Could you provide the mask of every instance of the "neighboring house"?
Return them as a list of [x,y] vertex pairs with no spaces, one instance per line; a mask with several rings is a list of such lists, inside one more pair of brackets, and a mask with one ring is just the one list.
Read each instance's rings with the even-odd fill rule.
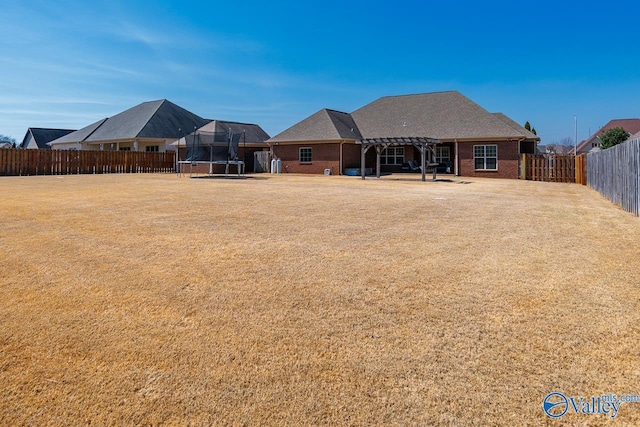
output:
[[640,132],[638,132],[636,133],[631,135],[627,140],[628,141],[640,139]]
[[[229,133],[239,135],[238,150],[238,160],[244,160],[246,171],[254,171],[254,152],[268,150],[269,146],[265,141],[269,139],[269,135],[257,124],[252,124],[218,120],[213,120],[191,133],[187,137],[183,137],[170,144],[174,147],[178,149],[178,160],[186,160],[188,152],[187,139],[194,145],[203,145],[210,144],[212,139],[222,145]],[[198,171],[203,171],[204,164]],[[218,165],[216,169],[220,170],[222,167]]]
[[13,143],[8,141],[0,141],[0,149],[6,149],[13,148]]
[[[419,137],[438,139],[443,143],[436,147],[435,156],[430,156],[429,162],[452,164],[455,174],[466,176],[480,176],[510,178],[518,178],[520,153],[535,153],[539,138],[503,114],[499,113],[492,114],[458,92],[443,92],[383,97],[349,114],[332,110],[323,109],[267,141],[271,147],[274,157],[282,159],[283,171],[299,173],[322,173],[329,168],[332,174],[343,174],[347,168],[359,168],[361,164],[361,153],[358,141],[362,139]],[[404,162],[420,160],[419,151],[411,145],[388,147],[381,155],[381,170],[389,172],[400,171]],[[376,153],[370,149],[366,156],[366,167],[376,168]]]
[[29,128],[26,133],[21,144],[20,143],[19,148],[26,149],[50,149],[51,147],[48,143],[71,133],[76,131],[75,130],[38,128]]
[[537,150],[537,154],[552,154],[567,155],[572,151],[573,147],[568,146],[559,144],[550,144],[546,145],[538,145]]
[[[601,142],[599,137],[605,132],[611,128],[620,127],[632,135],[636,133],[640,132],[640,119],[636,118],[631,119],[615,119],[610,121],[590,137],[580,142],[577,147],[578,154],[588,153],[593,150],[596,151],[600,149]],[[575,150],[571,150],[572,155]]]
[[145,102],[109,118],[103,119],[77,131],[68,134],[49,143],[52,149],[104,150],[121,151],[173,151],[177,148],[170,145],[183,134],[188,133],[207,124],[211,120],[206,120],[164,99],[156,101]]

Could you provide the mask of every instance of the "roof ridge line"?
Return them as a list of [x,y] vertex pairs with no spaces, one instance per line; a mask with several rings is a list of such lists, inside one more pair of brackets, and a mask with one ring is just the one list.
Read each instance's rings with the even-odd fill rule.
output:
[[109,117],[108,117],[101,120],[99,125],[94,129],[80,141],[78,142],[84,142],[100,128],[101,128],[106,121],[109,120]]
[[[165,98],[157,100],[153,101],[148,101],[149,105],[150,104],[157,102],[158,104],[154,111],[153,112],[149,117],[149,118],[139,130],[134,137],[139,138],[141,134],[153,119],[155,116],[159,111],[161,107],[167,103],[172,105],[174,106],[178,106]],[[139,106],[143,104],[145,104],[145,102],[142,103],[137,105]],[[136,106],[132,107],[130,108],[135,108]]]

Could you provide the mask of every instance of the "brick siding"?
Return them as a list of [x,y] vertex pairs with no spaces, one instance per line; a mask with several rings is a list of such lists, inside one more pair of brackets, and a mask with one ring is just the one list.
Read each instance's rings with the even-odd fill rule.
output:
[[[487,142],[465,143],[459,143],[458,150],[460,161],[459,175],[469,177],[482,177],[501,178],[518,179],[519,162],[518,143],[513,141],[503,141],[499,142]],[[497,170],[493,171],[475,170],[474,164],[473,147],[476,145],[497,145]]]

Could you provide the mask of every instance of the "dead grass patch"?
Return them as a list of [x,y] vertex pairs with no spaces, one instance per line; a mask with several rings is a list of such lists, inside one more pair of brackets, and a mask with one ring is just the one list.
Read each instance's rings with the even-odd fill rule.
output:
[[[103,424],[279,425],[521,425],[555,424],[541,412],[542,398],[553,390],[576,396],[640,393],[640,319],[640,220],[610,204],[589,189],[577,185],[473,179],[423,183],[391,177],[363,181],[349,177],[265,176],[244,180],[187,179],[165,174],[1,178],[0,244],[0,424],[52,425]],[[640,424],[639,404],[623,404],[617,421]],[[568,423],[608,424],[604,416],[567,415],[561,421]]]

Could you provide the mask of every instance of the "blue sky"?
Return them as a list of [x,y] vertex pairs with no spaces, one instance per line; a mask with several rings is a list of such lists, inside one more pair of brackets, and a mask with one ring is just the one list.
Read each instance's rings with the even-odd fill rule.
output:
[[386,2],[325,0],[321,2],[210,1],[55,1],[3,0],[0,10],[0,133],[21,140],[28,127],[80,128],[145,101],[165,98],[203,117],[258,123],[272,136],[324,107],[350,112],[382,96],[450,90],[458,90],[491,112],[502,112],[521,123],[530,121],[546,144],[574,136],[574,114],[578,121],[578,139],[583,139],[611,119],[640,117],[640,31],[633,27],[640,13],[639,2],[520,2],[446,2],[402,1]]

